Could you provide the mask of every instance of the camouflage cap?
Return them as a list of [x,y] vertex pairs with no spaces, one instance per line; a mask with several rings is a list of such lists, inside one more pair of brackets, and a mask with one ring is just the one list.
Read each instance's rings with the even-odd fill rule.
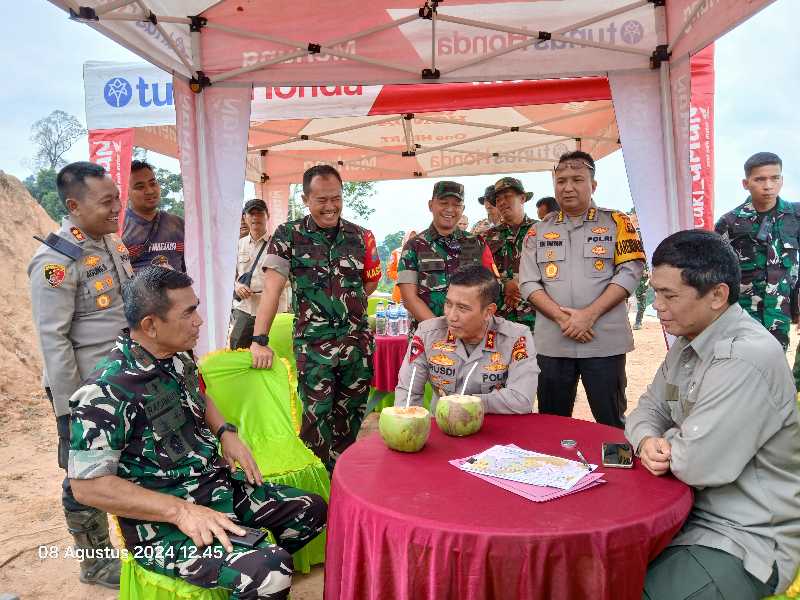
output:
[[486,187],[485,191],[483,196],[479,197],[478,200],[481,205],[484,205],[486,201],[493,205],[493,200],[495,192],[494,191],[494,184]]
[[462,184],[452,181],[439,181],[434,185],[433,194],[433,198],[443,198],[448,196],[452,196],[457,198],[463,202],[464,200],[464,187]]
[[[519,193],[524,194],[524,202],[526,202],[533,197],[533,192],[526,192],[522,183],[520,180],[512,177],[503,177],[497,181],[493,187],[494,191],[493,199],[499,191],[500,192],[510,188]],[[496,204],[492,198],[492,204]]]

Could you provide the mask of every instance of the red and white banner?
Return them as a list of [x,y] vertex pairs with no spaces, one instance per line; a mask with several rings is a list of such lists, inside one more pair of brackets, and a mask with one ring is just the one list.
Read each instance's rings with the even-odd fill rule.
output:
[[691,102],[689,118],[689,162],[692,184],[692,211],[694,219],[694,227],[711,230],[714,225],[714,77],[714,49],[713,44],[691,58]]
[[134,135],[134,129],[130,128],[123,129],[97,129],[89,131],[89,160],[104,167],[116,184],[120,192],[121,209],[119,217],[118,234],[122,232],[124,225],[124,217],[127,204]]

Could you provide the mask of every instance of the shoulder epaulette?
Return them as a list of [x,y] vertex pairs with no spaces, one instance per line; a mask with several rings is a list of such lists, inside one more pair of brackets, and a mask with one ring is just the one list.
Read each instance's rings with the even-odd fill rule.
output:
[[57,252],[75,261],[79,260],[83,256],[83,251],[81,247],[61,237],[54,233],[50,233],[45,240],[37,236],[32,236],[37,240],[51,248]]

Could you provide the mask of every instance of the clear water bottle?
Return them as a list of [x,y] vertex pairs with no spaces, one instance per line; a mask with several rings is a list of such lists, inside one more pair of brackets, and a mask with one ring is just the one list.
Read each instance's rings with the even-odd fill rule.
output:
[[382,300],[377,303],[376,308],[376,335],[386,335],[387,326],[387,322],[385,306]]
[[387,329],[387,335],[391,336],[395,336],[399,335],[399,317],[398,308],[396,304],[390,303],[388,308]]
[[398,309],[399,313],[399,331],[398,335],[404,336],[408,334],[409,328],[409,317],[407,309],[406,310],[404,306],[401,302]]

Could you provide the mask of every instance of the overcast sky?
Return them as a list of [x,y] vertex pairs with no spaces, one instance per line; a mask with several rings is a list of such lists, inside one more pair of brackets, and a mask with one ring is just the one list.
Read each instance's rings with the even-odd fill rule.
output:
[[[785,185],[782,196],[789,200],[800,201],[800,158],[795,154],[800,136],[800,118],[797,104],[800,99],[800,41],[796,30],[800,17],[800,1],[779,0],[719,41],[716,46],[715,209],[717,216],[744,201],[741,184],[743,160],[757,151],[774,151],[784,158]],[[58,108],[85,120],[82,65],[86,60],[135,61],[139,58],[84,25],[69,21],[63,12],[44,0],[14,1],[13,18],[6,14],[0,21],[0,73],[4,85],[0,86],[0,168],[22,179],[30,174],[34,149],[29,139],[31,124]],[[377,209],[368,224],[379,240],[392,231],[425,228],[429,223],[427,204],[434,180],[378,183],[378,193],[370,202]],[[632,206],[621,151],[598,162],[597,205],[628,210]],[[461,178],[467,193],[466,211],[471,223],[483,216],[483,209],[475,200],[495,178],[482,176]],[[519,174],[527,189],[533,190],[537,197],[553,194],[549,173]],[[86,160],[88,147],[84,138],[67,155],[68,160]],[[159,165],[178,171],[177,160],[154,160]],[[8,13],[11,0],[0,0]],[[527,212],[536,215],[533,205]]]

